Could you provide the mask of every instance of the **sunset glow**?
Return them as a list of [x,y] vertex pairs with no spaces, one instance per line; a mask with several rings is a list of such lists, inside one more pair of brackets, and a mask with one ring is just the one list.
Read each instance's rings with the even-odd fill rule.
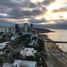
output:
[[[5,20],[6,18],[7,21],[11,19],[13,20],[14,19],[18,22],[22,21],[20,22],[22,23],[24,21],[28,22],[26,21],[34,19],[36,23],[37,20],[42,20],[40,21],[45,23],[45,21],[46,19],[46,22],[51,23],[55,23],[56,21],[63,20],[67,20],[67,0],[11,0],[8,2],[5,1],[5,5],[4,2],[1,6],[0,4],[0,16],[3,17],[1,18]],[[26,19],[28,20],[25,20]]]
[[50,5],[46,7],[49,11],[51,11],[55,9],[60,9],[61,7],[65,7],[66,6],[65,2],[67,1],[63,0],[56,0],[55,2]]
[[[66,9],[67,5],[67,0],[56,0],[49,5],[45,7],[47,9],[46,13],[44,10],[43,13],[43,14],[35,16],[34,15],[35,19],[40,19],[45,18],[48,22],[49,23],[56,23],[56,21],[63,20],[67,20],[67,7]],[[33,3],[42,2],[44,0],[31,0]]]
[[[54,20],[53,21],[57,20],[61,20],[62,19],[67,20],[67,9],[65,8],[67,5],[66,4],[67,0],[56,0],[55,2],[50,5],[46,7],[48,11],[47,11],[45,15],[44,13],[44,18],[45,16],[46,20],[50,21]],[[62,8],[62,9],[61,10],[61,8]],[[54,12],[53,13],[53,11],[54,11]]]
[[31,2],[36,4],[36,3],[45,1],[43,0],[31,0]]

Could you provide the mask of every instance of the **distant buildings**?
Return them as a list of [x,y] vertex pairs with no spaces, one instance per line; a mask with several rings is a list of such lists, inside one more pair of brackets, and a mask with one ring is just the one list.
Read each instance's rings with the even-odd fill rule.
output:
[[[10,33],[15,33],[15,29],[16,31],[15,27],[16,23],[8,22],[0,22],[0,32],[7,33],[12,32]],[[23,27],[23,24],[17,24],[20,26],[20,31],[22,31],[22,28],[21,27]]]
[[15,31],[15,26],[14,28],[15,24],[16,23],[12,23],[4,22],[0,22],[0,32],[6,33],[10,32],[14,33]]

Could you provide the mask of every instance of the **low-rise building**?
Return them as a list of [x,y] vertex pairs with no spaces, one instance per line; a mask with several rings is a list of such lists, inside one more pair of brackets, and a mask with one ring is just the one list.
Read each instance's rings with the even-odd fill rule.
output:
[[2,55],[6,52],[4,50],[7,45],[8,42],[2,42],[4,43],[0,43],[0,55]]
[[3,67],[37,67],[37,62],[35,61],[25,61],[19,60],[15,60],[13,64],[7,63],[4,64]]
[[37,51],[33,49],[35,48],[25,48],[19,52],[21,53],[19,54],[26,56],[34,56],[36,52]]

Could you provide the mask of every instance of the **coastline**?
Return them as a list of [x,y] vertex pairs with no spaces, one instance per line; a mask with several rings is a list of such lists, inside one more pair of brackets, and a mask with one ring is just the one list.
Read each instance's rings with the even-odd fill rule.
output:
[[47,59],[47,63],[48,67],[50,67],[51,64],[51,67],[56,67],[54,66],[59,67],[67,67],[67,60],[66,62],[67,58],[67,53],[63,52],[59,47],[59,46],[54,43],[53,40],[52,40],[49,38],[46,39],[44,35],[43,37],[43,41],[44,40],[50,41],[48,42],[44,41],[45,47],[46,45],[45,49],[46,47],[45,51],[46,49]]

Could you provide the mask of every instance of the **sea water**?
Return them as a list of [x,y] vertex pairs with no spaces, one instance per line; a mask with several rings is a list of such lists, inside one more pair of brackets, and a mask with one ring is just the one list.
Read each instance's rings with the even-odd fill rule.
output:
[[[47,34],[49,38],[55,41],[66,41],[67,42],[67,30],[61,29],[49,29],[56,32],[51,32],[47,33]],[[58,43],[57,44],[59,47],[61,49],[65,52],[67,52],[67,43]]]

